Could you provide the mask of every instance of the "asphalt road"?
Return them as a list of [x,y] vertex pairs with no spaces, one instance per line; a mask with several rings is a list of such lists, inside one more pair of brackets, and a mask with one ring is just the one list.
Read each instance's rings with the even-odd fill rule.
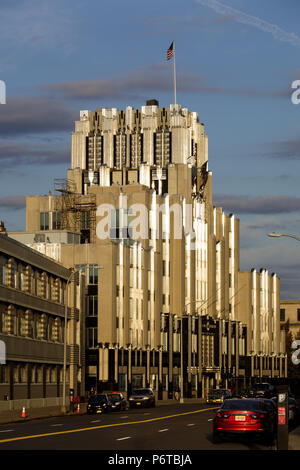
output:
[[131,409],[127,411],[96,415],[79,415],[42,419],[20,423],[0,424],[0,452],[6,450],[90,450],[129,451],[156,450],[192,451],[207,450],[272,450],[272,447],[268,447],[259,442],[244,438],[235,439],[216,444],[212,443],[212,421],[215,413],[214,409],[197,405],[183,404],[175,404],[146,409]]

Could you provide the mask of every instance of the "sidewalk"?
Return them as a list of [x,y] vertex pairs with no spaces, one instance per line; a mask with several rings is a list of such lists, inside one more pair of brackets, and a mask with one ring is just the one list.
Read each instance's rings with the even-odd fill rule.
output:
[[[25,413],[26,417],[24,419],[22,416],[22,409],[14,410],[8,410],[0,412],[0,424],[6,424],[16,422],[21,422],[28,421],[34,419],[39,419],[44,418],[64,416],[64,414],[61,410],[61,407],[53,406],[54,407],[35,408],[25,409]],[[82,414],[86,413],[86,408],[87,404],[83,402],[80,406],[80,413]],[[66,414],[70,416],[78,414],[76,408],[74,412],[69,412]]]
[[288,450],[300,450],[300,426],[297,426],[294,430],[289,433],[289,441]]

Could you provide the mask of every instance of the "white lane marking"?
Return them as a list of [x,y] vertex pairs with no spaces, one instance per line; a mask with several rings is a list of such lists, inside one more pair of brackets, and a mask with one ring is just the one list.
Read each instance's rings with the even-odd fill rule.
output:
[[208,423],[210,421],[213,421],[213,419],[208,419]]
[[186,425],[188,426],[194,426],[196,424],[192,423],[190,424]]
[[63,424],[52,424],[51,426],[53,427],[58,426],[63,426]]
[[165,432],[169,430],[170,429],[163,429],[161,430],[157,431],[159,432]]
[[128,418],[128,414],[127,416],[121,416],[121,420],[122,419]]
[[132,438],[130,437],[125,437],[123,438],[118,438],[117,441],[121,441],[124,440]]
[[143,413],[143,415],[150,415],[150,413]]
[[12,432],[15,430],[11,429],[7,429],[9,430],[1,430],[0,432],[3,433],[8,432]]
[[101,420],[94,420],[89,423],[94,423],[101,422]]

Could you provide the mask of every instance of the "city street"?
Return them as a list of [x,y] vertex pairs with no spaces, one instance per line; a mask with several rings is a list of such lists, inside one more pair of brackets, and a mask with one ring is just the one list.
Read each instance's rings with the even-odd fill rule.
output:
[[153,408],[135,409],[107,414],[93,415],[78,415],[36,420],[24,423],[12,423],[0,426],[0,451],[7,450],[108,450],[114,451],[143,450],[237,450],[272,450],[272,447],[268,447],[259,442],[244,438],[229,440],[216,445],[212,441],[212,421],[216,410],[205,406],[186,404],[168,405]]

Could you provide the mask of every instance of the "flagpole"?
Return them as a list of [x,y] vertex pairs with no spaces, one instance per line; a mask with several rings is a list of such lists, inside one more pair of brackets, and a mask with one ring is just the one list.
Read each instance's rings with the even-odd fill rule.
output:
[[174,103],[176,106],[176,69],[175,52],[175,40],[173,43],[173,58],[174,74]]

